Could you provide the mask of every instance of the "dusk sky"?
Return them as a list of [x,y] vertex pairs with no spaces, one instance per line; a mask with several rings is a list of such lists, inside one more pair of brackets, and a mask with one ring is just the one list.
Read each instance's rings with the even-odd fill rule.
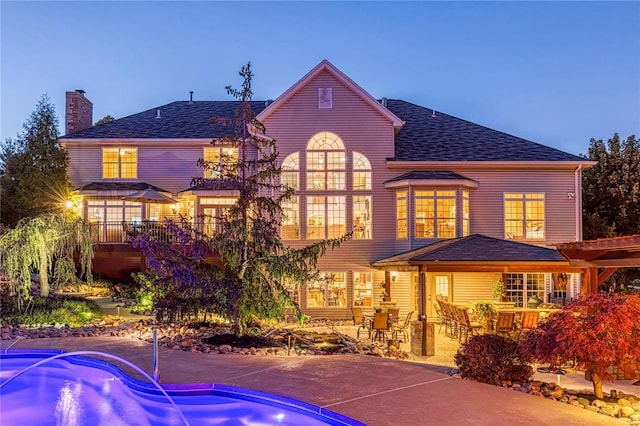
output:
[[586,153],[590,138],[608,139],[616,132],[624,138],[633,134],[640,136],[640,2],[213,2],[18,2],[0,1],[1,47],[1,140],[16,136],[44,93],[53,101],[64,134],[64,91],[83,89],[94,105],[94,122],[107,115],[119,118],[178,100],[187,100],[192,89],[196,100],[230,100],[223,87],[240,85],[239,69],[250,60],[255,74],[253,85],[256,100],[276,98],[324,58],[331,62],[373,96],[401,99],[575,154]]

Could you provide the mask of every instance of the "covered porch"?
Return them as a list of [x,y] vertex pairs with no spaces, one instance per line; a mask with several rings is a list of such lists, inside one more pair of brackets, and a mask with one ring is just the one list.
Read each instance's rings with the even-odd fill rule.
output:
[[[416,309],[419,320],[426,323],[428,319],[437,317],[437,300],[444,300],[450,303],[474,306],[477,301],[483,300],[487,301],[496,300],[510,303],[515,308],[526,308],[528,300],[534,296],[546,303],[569,302],[581,295],[581,268],[573,266],[554,249],[474,234],[466,237],[437,241],[420,248],[386,258],[372,263],[373,267],[388,272],[384,288],[392,301],[397,300],[401,311]],[[496,298],[494,290],[497,281],[503,284],[503,294]]]

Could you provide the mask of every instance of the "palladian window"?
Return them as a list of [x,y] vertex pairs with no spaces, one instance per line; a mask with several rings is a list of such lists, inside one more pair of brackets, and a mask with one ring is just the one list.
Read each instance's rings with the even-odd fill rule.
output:
[[281,233],[282,239],[296,240],[300,238],[299,221],[299,196],[293,196],[289,199],[282,202],[282,212]]
[[295,152],[287,156],[284,160],[281,167],[281,184],[289,187],[295,190],[299,190],[299,153]]
[[353,190],[372,190],[372,179],[371,164],[365,155],[358,152],[353,152]]
[[346,187],[346,157],[344,144],[338,136],[330,132],[321,132],[312,137],[307,146],[306,158],[307,178],[307,190],[344,190]]
[[313,240],[314,239],[337,238],[345,234],[346,228],[346,205],[344,196],[307,196],[307,239]]
[[370,239],[372,238],[371,222],[371,196],[353,196],[353,239],[357,240]]

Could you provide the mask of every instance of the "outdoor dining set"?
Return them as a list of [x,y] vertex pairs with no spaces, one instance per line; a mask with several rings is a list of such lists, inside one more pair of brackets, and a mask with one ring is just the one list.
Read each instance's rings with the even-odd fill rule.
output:
[[357,332],[357,337],[360,338],[360,333],[365,333],[369,340],[385,342],[389,339],[399,342],[409,342],[409,333],[410,321],[415,311],[410,312],[405,316],[402,322],[399,317],[399,309],[395,308],[389,308],[385,312],[369,311],[365,311],[360,307],[353,307],[352,311],[354,323],[358,327]]
[[444,328],[445,334],[451,338],[457,338],[459,342],[466,342],[469,336],[484,333],[492,333],[519,341],[542,320],[551,312],[559,310],[555,307],[532,309],[510,307],[506,309],[497,309],[484,317],[480,323],[480,318],[473,318],[469,312],[474,310],[466,304],[454,304],[443,300],[439,300],[433,305],[440,321],[439,333]]

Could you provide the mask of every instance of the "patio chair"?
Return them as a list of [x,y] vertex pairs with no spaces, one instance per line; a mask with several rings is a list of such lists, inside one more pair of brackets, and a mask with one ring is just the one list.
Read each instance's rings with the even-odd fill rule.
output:
[[459,337],[460,328],[461,324],[461,318],[460,318],[457,306],[452,304],[448,304],[448,308],[450,313],[452,326],[452,333],[450,337],[454,338]]
[[519,327],[518,341],[520,341],[523,336],[537,326],[540,316],[540,311],[525,311],[523,314],[520,326]]
[[461,307],[457,307],[458,316],[459,320],[459,329],[458,336],[459,342],[461,342],[463,333],[464,335],[464,343],[466,343],[470,332],[472,336],[475,334],[479,334],[479,331],[484,327],[480,323],[470,320],[469,314],[466,308]]
[[399,311],[401,311],[397,308],[390,308],[386,310],[389,316],[389,322],[392,324],[397,324],[399,321]]
[[133,223],[125,221],[122,221],[123,235],[123,240],[126,241],[130,241],[136,238],[139,234],[140,232],[136,228]]
[[443,313],[445,318],[445,334],[449,337],[453,338],[457,336],[457,322],[456,315],[454,315],[454,306],[446,302],[442,302]]
[[360,307],[352,307],[352,312],[354,324],[356,326],[358,326],[357,333],[357,338],[359,338],[359,334],[361,330],[366,330],[370,338],[370,333],[371,333],[367,318],[363,314],[363,309]]
[[398,341],[397,336],[398,338],[398,333],[402,333],[404,340],[403,338],[402,342],[409,342],[409,328],[411,319],[415,311],[410,311],[407,315],[403,324],[396,324],[392,326],[392,338],[394,341]]
[[386,333],[389,329],[389,318],[388,313],[383,313],[376,312],[374,315],[371,332],[371,336],[372,340],[376,340],[384,342],[386,338]]
[[442,309],[440,305],[440,301],[438,300],[438,301],[433,303],[434,309],[436,313],[437,321],[440,325],[439,330],[438,328],[438,333],[440,333],[442,328],[444,325],[444,316],[442,312]]
[[504,335],[509,338],[512,338],[515,330],[515,312],[502,311],[498,311],[495,321],[494,331],[496,335]]

